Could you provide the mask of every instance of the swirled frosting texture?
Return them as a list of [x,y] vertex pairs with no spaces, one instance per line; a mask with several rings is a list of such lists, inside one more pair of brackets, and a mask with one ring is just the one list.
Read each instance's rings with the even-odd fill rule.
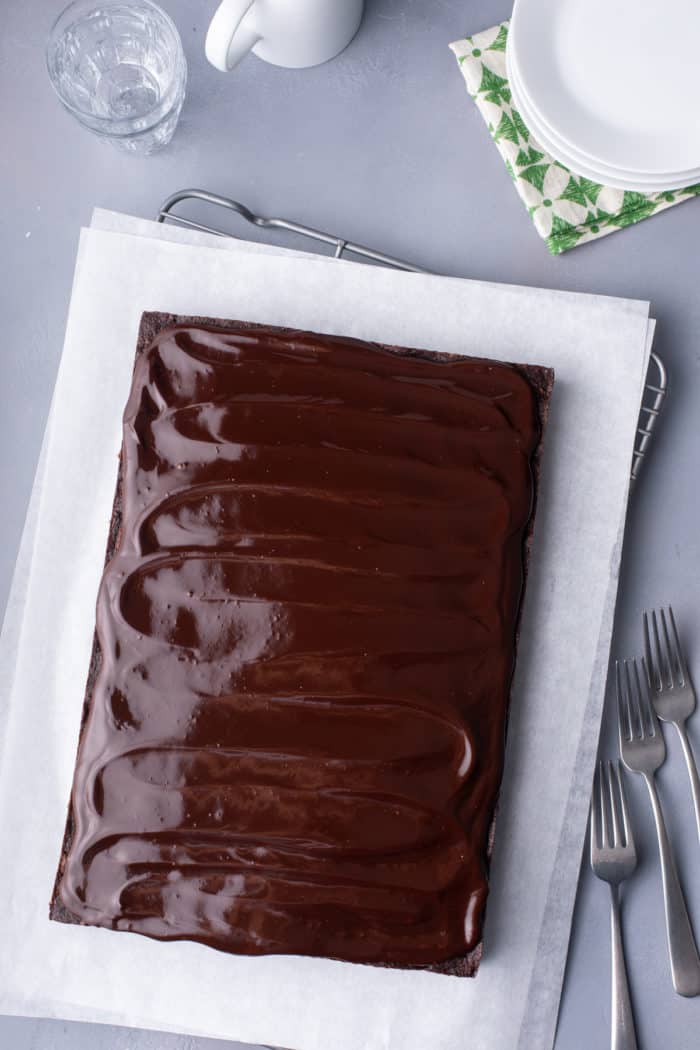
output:
[[354,961],[426,965],[465,955],[479,943],[486,896],[489,833],[501,777],[506,716],[523,573],[523,538],[533,503],[531,460],[539,439],[536,395],[524,374],[512,367],[473,359],[447,358],[274,328],[179,325],[164,329],[138,357],[126,411],[117,510],[122,514],[118,541],[104,572],[96,615],[100,661],[82,733],[72,797],[69,845],[59,880],[60,901],[77,921],[164,938],[189,938],[233,952],[311,954]]

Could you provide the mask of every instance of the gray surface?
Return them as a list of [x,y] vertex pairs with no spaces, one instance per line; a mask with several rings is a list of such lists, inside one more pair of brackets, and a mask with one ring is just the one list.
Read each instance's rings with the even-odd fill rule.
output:
[[[316,70],[286,73],[251,58],[227,77],[207,66],[202,55],[204,31],[215,0],[164,0],[181,31],[191,71],[189,94],[176,140],[164,154],[146,159],[127,158],[94,140],[60,110],[43,71],[43,42],[61,0],[4,0],[0,52],[0,162],[3,261],[0,299],[3,321],[0,440],[0,607],[4,607],[62,344],[78,231],[95,204],[152,217],[165,194],[195,184],[238,197],[250,205],[338,232],[444,273],[652,299],[659,326],[657,347],[668,363],[672,385],[667,415],[633,502],[623,570],[615,652],[631,654],[640,647],[639,615],[644,604],[673,600],[700,681],[700,535],[696,515],[700,439],[696,423],[700,392],[699,201],[686,203],[640,225],[553,260],[540,242],[466,93],[447,42],[508,16],[509,0],[368,0],[368,13],[359,37],[340,59]],[[629,781],[642,863],[627,898],[626,927],[641,1046],[697,1050],[700,1000],[680,1001],[672,993],[665,955],[659,874],[642,786]],[[609,964],[606,894],[586,871],[581,882],[556,1050],[607,1045]],[[0,1050],[206,1050],[231,1044],[56,1022],[0,1018]],[[680,751],[672,740],[670,760],[661,775],[663,795],[696,927],[700,930],[700,855]],[[692,738],[700,753],[700,714]],[[606,727],[603,744],[611,753],[614,739]]]

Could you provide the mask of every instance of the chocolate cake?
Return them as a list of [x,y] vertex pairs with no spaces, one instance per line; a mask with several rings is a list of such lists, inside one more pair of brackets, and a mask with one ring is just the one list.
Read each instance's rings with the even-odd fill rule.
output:
[[123,444],[66,831],[51,907],[52,919],[142,933],[158,939],[191,939],[237,954],[289,953],[473,975],[479,964],[494,816],[502,774],[506,723],[544,428],[553,379],[552,371],[244,323],[146,313],[142,320],[131,391],[124,415]]

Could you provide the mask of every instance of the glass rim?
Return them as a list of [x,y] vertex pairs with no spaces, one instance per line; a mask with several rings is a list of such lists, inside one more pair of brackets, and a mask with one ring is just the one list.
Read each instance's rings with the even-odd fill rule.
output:
[[[55,18],[49,33],[45,50],[45,60],[50,83],[61,104],[81,123],[93,129],[103,129],[113,138],[126,138],[138,136],[156,127],[171,111],[176,103],[180,88],[187,82],[187,64],[181,37],[176,25],[170,15],[152,0],[72,0]],[[52,57],[56,49],[58,27],[67,15],[81,8],[88,14],[92,10],[128,6],[148,8],[160,17],[172,35],[176,48],[172,80],[163,99],[142,115],[137,121],[150,121],[134,129],[134,119],[117,120],[109,117],[102,117],[72,104],[58,87]]]

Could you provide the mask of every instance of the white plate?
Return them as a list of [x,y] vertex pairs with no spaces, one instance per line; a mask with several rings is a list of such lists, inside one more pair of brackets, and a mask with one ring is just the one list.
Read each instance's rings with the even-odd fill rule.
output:
[[644,174],[628,171],[599,162],[572,145],[549,126],[538,111],[523,82],[517,60],[517,56],[509,45],[506,54],[507,75],[520,103],[529,111],[533,133],[539,134],[540,130],[557,149],[569,159],[580,163],[602,176],[644,184],[649,187],[669,188],[670,183],[684,179],[684,186],[700,179],[700,166],[684,171],[676,171],[659,174]]
[[639,176],[631,175],[621,178],[619,172],[615,175],[590,167],[576,158],[571,156],[557,144],[553,142],[546,131],[538,127],[525,101],[518,96],[516,83],[511,80],[511,87],[515,104],[536,140],[553,158],[561,163],[573,173],[614,189],[633,191],[648,194],[679,190],[700,181],[700,171],[674,178],[668,177],[661,178],[655,177],[654,181],[641,181]]
[[695,0],[570,0],[517,0],[509,32],[510,43],[517,60],[521,82],[542,122],[595,165],[599,163],[631,173],[645,175],[684,172],[700,167],[700,124],[697,107],[698,60],[697,49],[700,36],[700,4]]
[[569,146],[544,125],[535,110],[521,82],[513,56],[509,52],[506,57],[509,81],[515,106],[535,138],[556,160],[563,164],[575,174],[580,175],[611,188],[647,193],[654,193],[681,189],[700,181],[700,168],[682,172],[669,173],[662,175],[641,175],[637,173],[630,173],[605,165],[592,162],[582,154]]

